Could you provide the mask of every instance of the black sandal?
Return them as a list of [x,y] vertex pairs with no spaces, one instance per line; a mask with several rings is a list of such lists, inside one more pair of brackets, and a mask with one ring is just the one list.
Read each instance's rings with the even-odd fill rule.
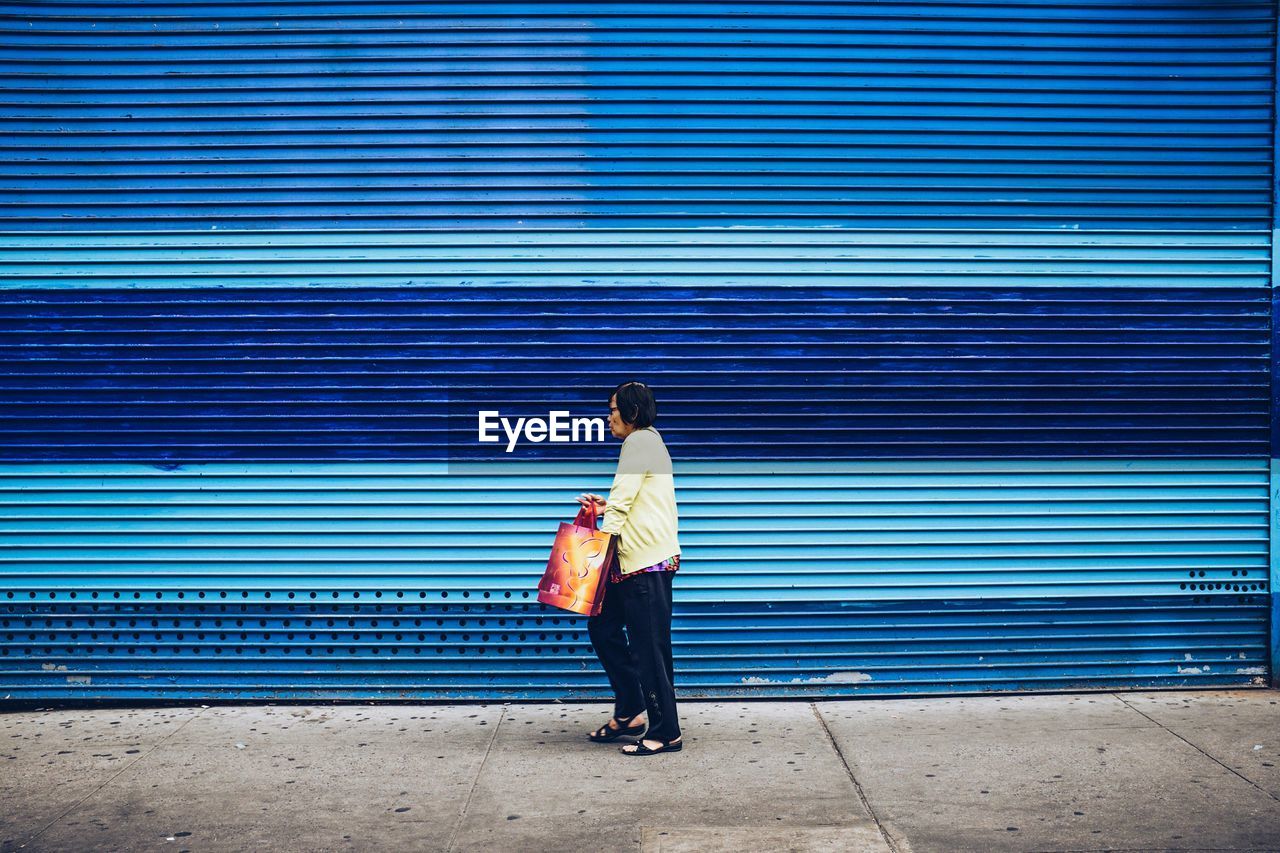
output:
[[636,756],[653,755],[665,752],[671,752],[680,751],[683,746],[682,740],[678,740],[663,742],[659,742],[663,745],[657,748],[651,748],[645,745],[642,740],[634,744],[635,749],[619,748],[622,753],[629,756]]
[[588,734],[588,738],[595,742],[609,742],[624,736],[632,736],[643,733],[648,725],[643,723],[632,726],[623,727],[623,723],[630,723],[643,713],[643,711],[624,719],[613,717],[612,721],[619,723],[619,728],[613,729],[607,723],[592,733]]

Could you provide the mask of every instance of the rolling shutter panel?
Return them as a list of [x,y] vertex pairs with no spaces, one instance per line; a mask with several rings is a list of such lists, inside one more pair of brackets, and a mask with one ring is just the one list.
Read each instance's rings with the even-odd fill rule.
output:
[[676,460],[686,562],[677,583],[677,679],[686,696],[810,696],[1261,683],[1267,677],[1268,441],[1274,6],[1255,2],[587,4],[11,3],[0,17],[0,393],[0,694],[18,698],[458,698],[603,696],[581,620],[544,610],[528,596],[571,494],[608,483],[612,445],[525,445],[513,456],[475,442],[475,412],[598,414],[615,379],[639,374],[660,390],[661,427]]

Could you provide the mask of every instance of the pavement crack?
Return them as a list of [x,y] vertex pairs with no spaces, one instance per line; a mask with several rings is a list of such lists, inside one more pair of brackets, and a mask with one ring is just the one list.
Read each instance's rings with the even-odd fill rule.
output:
[[1273,800],[1280,801],[1280,797],[1268,791],[1189,740],[1158,721],[1128,701],[1122,696],[1118,694],[1113,694],[1119,701],[1157,726],[1189,746],[1211,761],[1217,764]]
[[19,845],[17,849],[23,849],[84,803],[152,754],[165,743],[203,713],[204,707],[158,741],[147,751],[123,766],[120,770],[90,792],[73,803],[53,818],[43,827]]
[[830,745],[834,750],[851,782],[863,807],[870,816],[883,839],[892,853],[901,853],[900,848],[882,823],[871,804],[847,760],[815,703],[810,702],[810,708],[823,731]]
[[455,849],[456,840],[464,821],[484,767],[495,743],[498,732],[505,716],[506,706],[504,705],[500,712],[484,754],[478,767],[467,795],[448,840],[445,850],[449,853]]

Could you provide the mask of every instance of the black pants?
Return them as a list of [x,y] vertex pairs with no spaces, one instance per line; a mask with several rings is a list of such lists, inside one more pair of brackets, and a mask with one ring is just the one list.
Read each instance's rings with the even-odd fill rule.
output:
[[672,593],[673,572],[651,572],[636,575],[608,585],[601,614],[588,619],[589,636],[615,694],[615,716],[624,720],[645,710],[648,720],[646,738],[669,741],[680,736],[674,689],[671,637]]

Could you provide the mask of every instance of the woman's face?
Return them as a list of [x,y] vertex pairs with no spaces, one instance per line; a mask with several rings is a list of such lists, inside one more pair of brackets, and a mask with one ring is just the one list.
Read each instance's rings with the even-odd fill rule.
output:
[[634,430],[634,426],[623,421],[616,406],[616,395],[612,395],[609,400],[610,412],[608,423],[611,433],[615,438],[624,439]]

